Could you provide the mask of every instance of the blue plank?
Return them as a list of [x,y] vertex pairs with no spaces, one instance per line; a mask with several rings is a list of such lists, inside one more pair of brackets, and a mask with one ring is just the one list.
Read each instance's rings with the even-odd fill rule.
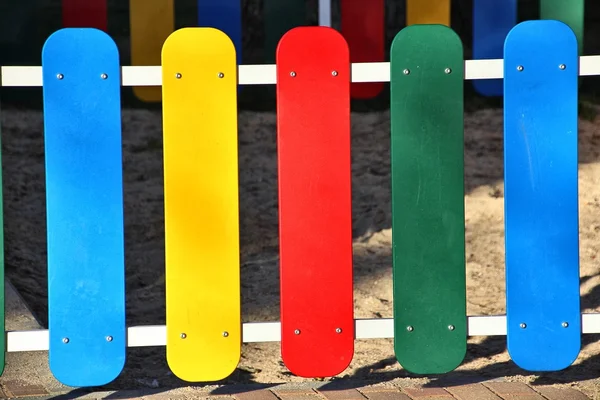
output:
[[234,44],[236,51],[237,63],[239,66],[242,62],[241,56],[242,54],[242,21],[241,0],[198,0],[197,6],[198,14],[198,25],[201,27],[210,27],[218,29],[227,34]]
[[505,181],[505,226],[507,325],[507,340],[509,355],[520,368],[532,371],[556,371],[568,367],[577,358],[581,344],[581,325],[579,288],[578,195],[578,51],[576,38],[572,30],[560,21],[526,21],[512,29],[506,40],[504,61]]
[[118,377],[124,365],[126,348],[122,164],[121,143],[120,74],[118,50],[111,38],[100,30],[87,28],[67,28],[56,32],[47,39],[42,52],[47,218],[49,345],[49,363],[53,375],[65,385],[82,387],[103,385]]
[[[517,22],[517,0],[473,0],[473,59],[502,59],[504,42],[509,31],[514,27]],[[502,79],[490,79],[486,80],[477,80],[473,81],[474,88],[479,93],[485,96],[501,96],[503,92],[503,86]]]

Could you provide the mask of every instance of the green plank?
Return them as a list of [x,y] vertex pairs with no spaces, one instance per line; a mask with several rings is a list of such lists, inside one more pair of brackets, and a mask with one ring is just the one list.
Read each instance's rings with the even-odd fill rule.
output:
[[442,25],[414,25],[403,29],[394,39],[391,50],[391,135],[393,270],[395,351],[396,357],[405,370],[420,374],[433,374],[449,372],[461,364],[466,352],[467,329],[466,308],[465,240],[464,216],[463,103],[464,60],[461,39],[449,28]]
[[271,64],[275,63],[275,56],[278,43],[282,36],[288,31],[297,26],[306,25],[306,5],[305,0],[264,0],[263,4],[265,37],[265,62]]
[[[3,197],[2,164],[1,155],[0,151],[0,331],[2,336],[2,340],[0,340],[0,376],[3,372],[5,367],[6,339],[5,326],[5,269],[4,234],[4,226]],[[0,130],[0,139],[1,137],[1,128]],[[1,148],[1,139],[0,141],[0,150]]]
[[568,25],[574,32],[577,38],[579,55],[583,55],[584,33],[584,12],[585,0],[540,0],[540,19],[558,20]]

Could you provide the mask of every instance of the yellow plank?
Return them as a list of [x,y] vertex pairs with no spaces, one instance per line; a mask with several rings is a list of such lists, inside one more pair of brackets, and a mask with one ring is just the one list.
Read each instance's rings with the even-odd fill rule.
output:
[[[173,0],[130,0],[130,37],[131,65],[138,66],[153,66],[160,65],[161,59],[161,50],[164,43],[167,38],[174,30],[174,4]],[[157,102],[161,101],[161,87],[156,87],[146,86],[146,87],[133,87],[134,94],[141,100],[147,102]]]
[[406,0],[407,25],[422,24],[440,24],[450,26],[450,6],[451,0]]
[[185,28],[174,32],[167,40],[162,51],[165,216],[167,361],[174,374],[185,381],[204,382],[224,379],[234,371],[239,361],[241,350],[241,332],[238,192],[237,83],[236,53],[233,43],[224,33],[212,28]]

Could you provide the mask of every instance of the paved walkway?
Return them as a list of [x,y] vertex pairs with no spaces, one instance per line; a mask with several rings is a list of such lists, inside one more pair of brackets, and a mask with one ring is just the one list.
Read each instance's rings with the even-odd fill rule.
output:
[[65,399],[134,399],[157,400],[178,399],[233,400],[501,400],[587,400],[592,399],[575,388],[550,386],[530,386],[523,383],[494,381],[490,382],[442,388],[429,388],[409,387],[403,388],[370,386],[339,390],[328,390],[316,387],[296,387],[287,385],[266,387],[255,385],[234,385],[217,387],[212,389],[188,387],[170,390],[149,389],[129,391],[85,393],[77,390],[65,393],[50,394],[41,387],[24,386],[17,383],[3,383],[0,397],[8,399]]
[[[308,380],[302,383],[291,383],[267,386],[255,384],[216,386],[193,386],[174,389],[152,389],[94,392],[74,390],[58,383],[52,376],[47,364],[47,352],[29,352],[27,353],[7,353],[6,358],[6,367],[4,373],[0,378],[0,399],[86,399],[136,399],[159,400],[173,399],[238,400],[432,400],[585,400],[600,400],[600,394],[593,393],[594,398],[587,397],[575,386],[564,385],[558,386],[530,386],[523,383],[509,382],[499,379],[469,385],[451,386],[440,388],[410,386],[410,380],[407,387],[393,386],[390,382],[367,386],[365,382],[342,379],[330,382],[324,381],[320,382]],[[6,280],[6,322],[8,330],[25,330],[40,329],[41,327],[10,283]]]

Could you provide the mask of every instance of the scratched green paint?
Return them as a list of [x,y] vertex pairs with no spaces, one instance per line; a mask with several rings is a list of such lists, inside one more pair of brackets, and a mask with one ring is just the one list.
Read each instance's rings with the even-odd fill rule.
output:
[[403,368],[414,373],[427,374],[447,373],[460,365],[465,355],[467,335],[465,262],[463,127],[463,108],[464,62],[462,44],[459,38],[451,29],[441,25],[414,25],[403,29],[394,39],[391,50],[391,137],[393,268],[395,354]]

